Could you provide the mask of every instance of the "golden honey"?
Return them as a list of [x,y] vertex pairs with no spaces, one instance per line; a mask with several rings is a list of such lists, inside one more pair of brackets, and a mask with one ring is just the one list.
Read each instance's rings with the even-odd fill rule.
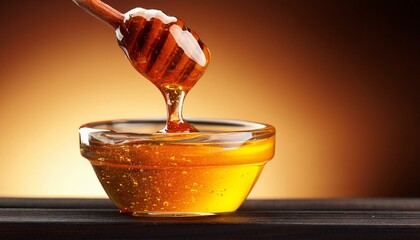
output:
[[[270,127],[265,127],[260,134],[247,134],[247,132],[235,132],[231,134],[221,131],[179,134],[126,134],[124,129],[117,129],[109,131],[97,129],[113,129],[112,124],[100,124],[99,127],[81,126],[81,151],[83,156],[90,160],[98,178],[109,196],[122,212],[147,213],[182,213],[189,212],[209,213],[230,212],[236,210],[247,196],[253,186],[266,162],[271,159],[274,153],[274,129]],[[138,126],[127,130],[147,131]],[[197,123],[204,132],[206,127]],[[216,123],[214,129],[221,128]]]
[[246,198],[258,178],[265,163],[274,156],[275,129],[269,125],[240,121],[195,120],[193,126],[183,118],[182,109],[185,97],[206,70],[210,59],[210,51],[195,32],[188,28],[182,20],[165,14],[159,10],[136,8],[124,14],[98,0],[72,0],[86,11],[97,17],[115,29],[118,43],[135,69],[158,88],[164,97],[167,108],[167,118],[163,120],[130,120],[101,122],[85,124],[79,129],[81,154],[89,160],[105,191],[121,212],[137,215],[179,215],[184,216],[209,214],[235,211]]

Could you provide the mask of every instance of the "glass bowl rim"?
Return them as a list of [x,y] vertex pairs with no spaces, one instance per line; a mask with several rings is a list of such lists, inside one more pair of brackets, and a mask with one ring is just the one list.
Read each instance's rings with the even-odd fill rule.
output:
[[[224,125],[236,127],[249,127],[249,129],[245,130],[214,131],[192,132],[167,133],[163,133],[163,134],[168,135],[184,135],[189,134],[189,135],[212,134],[239,133],[260,132],[262,131],[267,132],[275,132],[275,127],[269,124],[258,122],[249,121],[243,120],[232,119],[214,118],[186,118],[187,121],[193,125],[195,124],[212,125],[216,126],[218,125],[222,126]],[[143,124],[154,123],[152,122],[161,123],[166,123],[166,118],[129,118],[125,119],[121,119],[109,120],[98,121],[86,123],[80,126],[79,129],[88,128],[86,129],[111,131],[117,133],[123,133],[144,135],[163,135],[162,133],[154,132],[131,132],[111,130],[106,128],[100,128],[100,126],[105,125],[105,126],[115,124],[137,124],[135,123]]]
[[[243,139],[266,139],[274,135],[276,131],[272,125],[261,123],[241,120],[210,118],[187,118],[186,120],[192,124],[200,124],[212,126],[232,126],[238,128],[238,130],[220,131],[206,131],[186,133],[168,133],[146,132],[121,131],[109,129],[112,127],[105,127],[115,124],[148,124],[166,124],[166,118],[134,118],[132,119],[121,119],[101,121],[92,122],[84,124],[79,128],[79,133],[81,138],[81,142],[88,142],[88,135],[97,132],[104,132],[109,136],[116,137],[122,139],[152,139],[155,141],[163,140],[164,141],[176,142],[180,140],[185,140],[185,136],[194,142],[202,137],[211,137],[214,141],[223,142],[238,138]],[[248,128],[244,130],[239,128],[244,128]]]

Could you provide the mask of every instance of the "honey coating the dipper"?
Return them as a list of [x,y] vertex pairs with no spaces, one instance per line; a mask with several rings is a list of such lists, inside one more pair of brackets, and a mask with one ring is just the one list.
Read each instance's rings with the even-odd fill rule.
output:
[[208,49],[196,33],[188,28],[183,21],[172,16],[168,16],[160,10],[137,8],[123,14],[102,2],[98,0],[74,0],[74,2],[91,14],[108,24],[115,29],[117,38],[119,45],[124,52],[134,68],[157,87],[164,96],[167,107],[167,125],[159,132],[196,132],[198,130],[187,122],[182,115],[182,109],[184,100],[187,94],[204,73],[210,59],[210,53]]
[[174,17],[170,17],[158,10],[148,10],[140,8],[136,8],[124,14],[124,24],[120,26],[116,29],[117,37],[119,44],[136,70],[152,82],[158,89],[162,91],[169,86],[182,88],[183,91],[188,92],[194,85],[202,75],[208,64],[210,54],[207,48],[199,38],[197,34],[186,27],[184,22]]

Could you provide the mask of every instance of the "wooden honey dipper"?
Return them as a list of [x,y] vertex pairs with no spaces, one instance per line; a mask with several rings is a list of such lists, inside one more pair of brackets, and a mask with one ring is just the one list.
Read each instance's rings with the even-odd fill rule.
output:
[[169,16],[158,10],[148,10],[141,8],[136,8],[123,14],[106,4],[98,0],[72,0],[78,5],[89,13],[103,21],[115,29],[119,45],[126,55],[135,69],[150,81],[161,91],[165,98],[167,104],[168,116],[167,125],[161,132],[189,132],[198,131],[194,127],[186,122],[182,116],[182,107],[184,99],[186,95],[204,73],[210,59],[210,52],[196,33],[188,28],[182,20]]

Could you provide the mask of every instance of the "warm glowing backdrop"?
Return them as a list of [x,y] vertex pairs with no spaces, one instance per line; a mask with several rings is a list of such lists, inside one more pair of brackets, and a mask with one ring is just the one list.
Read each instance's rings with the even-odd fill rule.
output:
[[[212,61],[206,73],[189,95],[186,102],[185,115],[192,117],[231,118],[272,123],[277,129],[277,155],[268,165],[251,195],[255,198],[316,197],[420,196],[419,151],[420,137],[419,94],[419,7],[416,1],[284,1],[265,0],[251,1],[228,0],[224,1],[154,0],[111,0],[106,2],[123,11],[139,6],[162,9],[167,13],[181,18],[198,33],[212,52]],[[78,146],[78,126],[87,122],[106,119],[162,116],[165,112],[163,100],[157,90],[133,69],[117,45],[112,29],[85,13],[69,0],[11,1],[1,0],[0,77],[0,196],[63,196],[72,197],[105,196],[88,162],[80,156]]]

